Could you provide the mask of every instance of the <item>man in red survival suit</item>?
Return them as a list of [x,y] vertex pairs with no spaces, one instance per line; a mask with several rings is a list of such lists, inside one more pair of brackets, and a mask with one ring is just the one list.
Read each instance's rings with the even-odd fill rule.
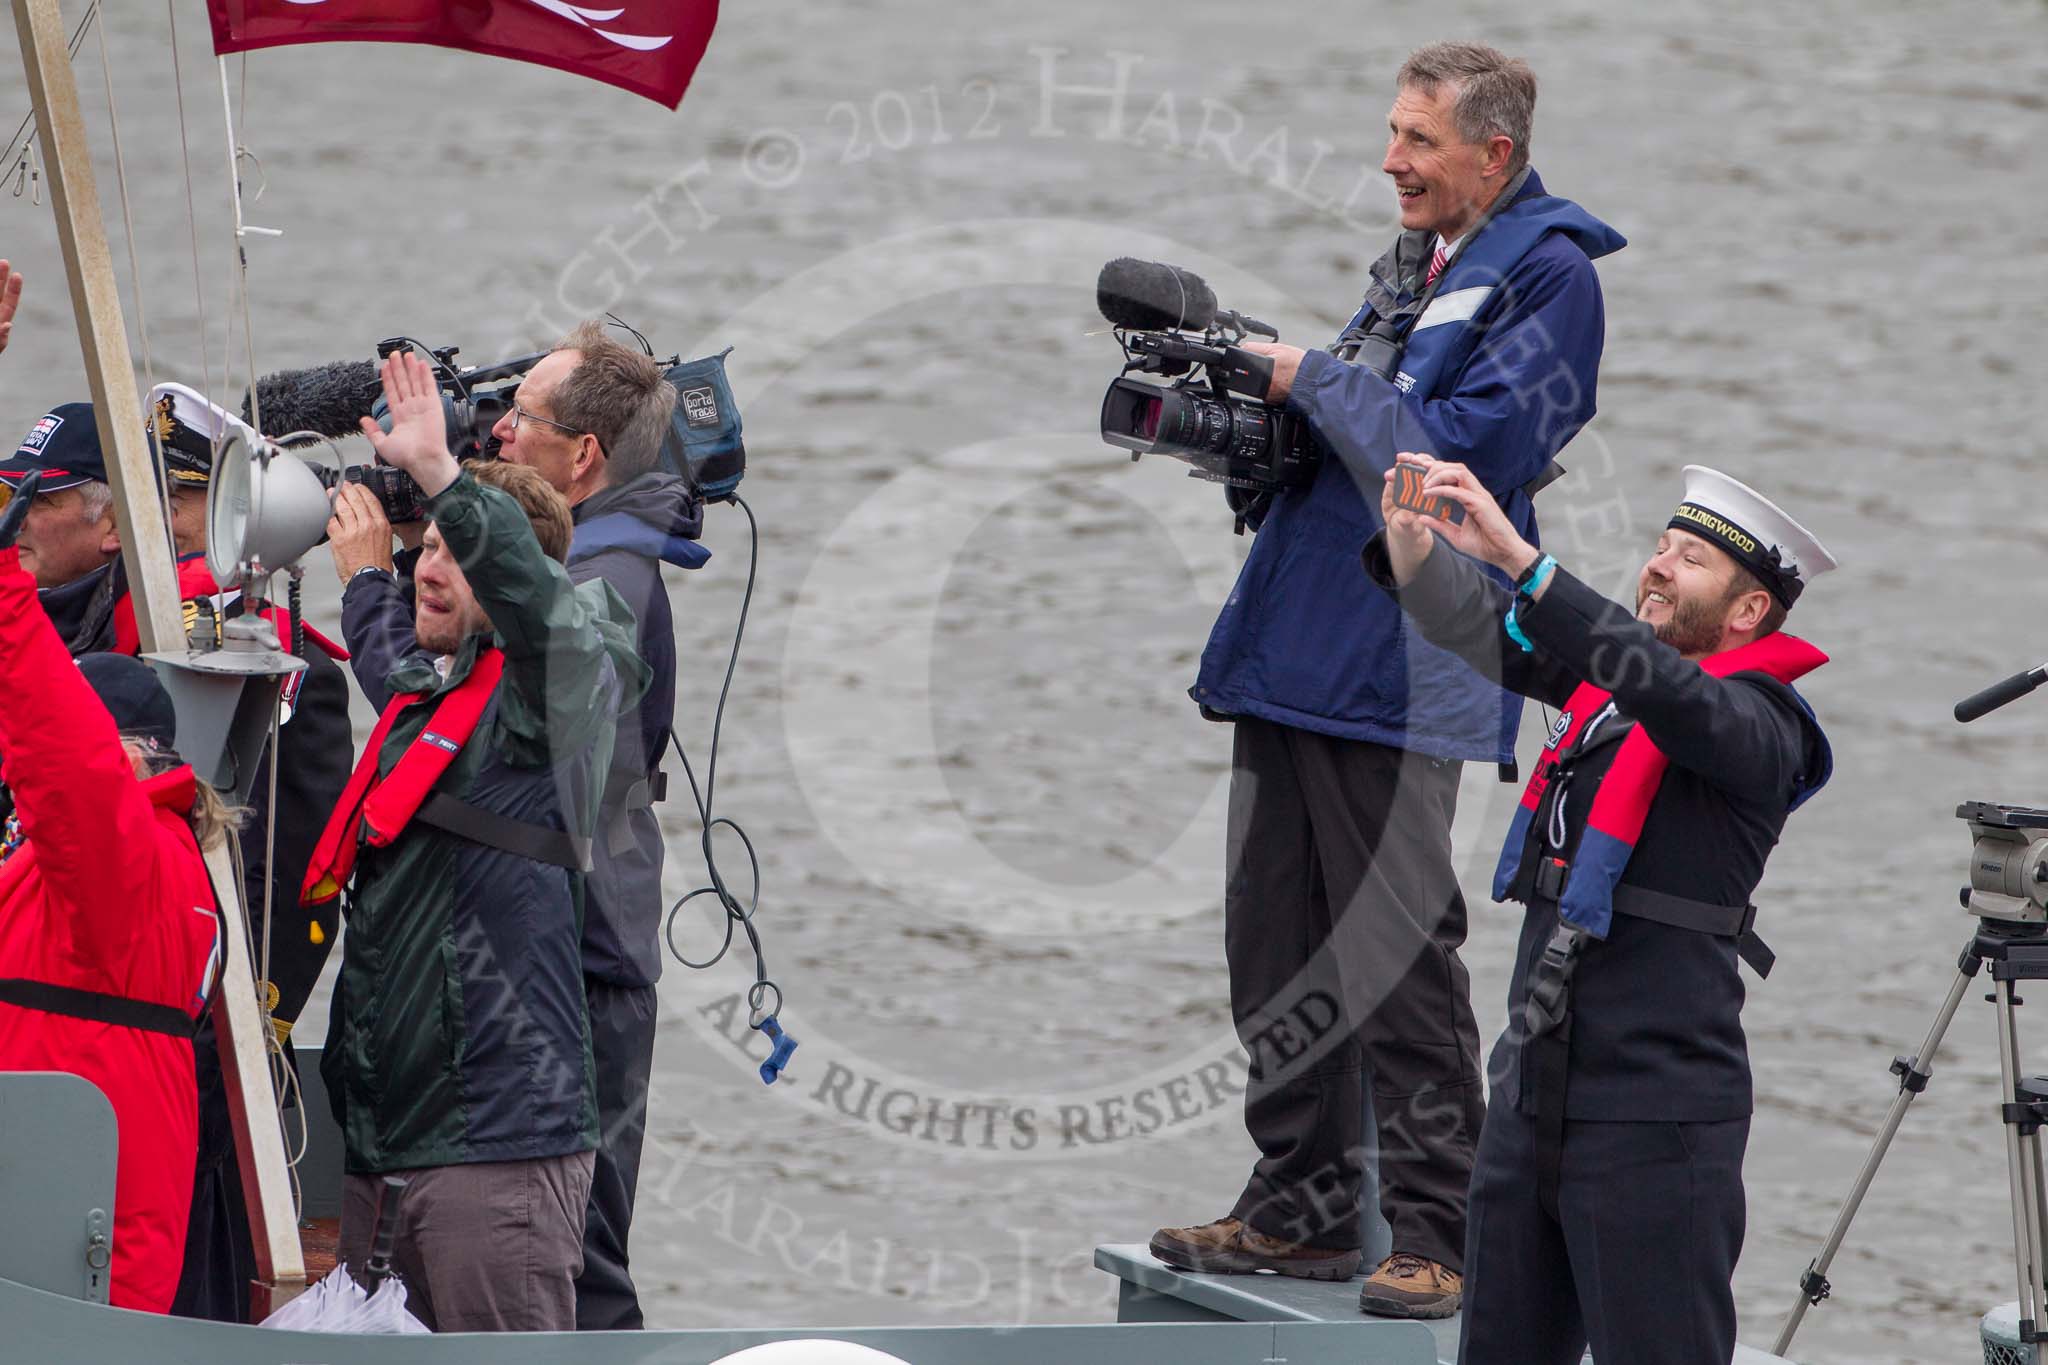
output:
[[[264,885],[270,881],[272,918],[268,987],[274,1023],[285,1040],[322,968],[336,929],[333,907],[306,907],[297,895],[315,838],[345,784],[353,759],[346,678],[337,662],[346,652],[307,629],[306,670],[290,680],[280,712],[274,874],[265,875],[267,782],[257,783],[249,836],[240,841],[252,942],[259,942]],[[69,403],[50,410],[0,465],[0,486],[13,487],[34,472],[44,476],[21,525],[22,566],[35,576],[42,606],[73,655],[138,652],[137,632],[120,556],[121,543],[91,403]],[[174,1311],[181,1315],[245,1322],[255,1264],[210,1016],[196,1041],[201,1130],[186,1270]],[[212,470],[212,449],[233,419],[188,388],[166,383],[151,391],[146,415],[159,478],[165,481],[187,626],[208,645],[218,621],[243,611],[240,593],[216,586],[205,565],[205,508]],[[292,649],[292,623],[281,610],[268,608],[285,648]]]
[[119,1131],[110,1298],[115,1306],[161,1312],[170,1309],[179,1278],[198,1141],[192,1036],[208,1002],[219,954],[218,918],[200,847],[224,837],[229,816],[219,799],[174,753],[175,714],[147,664],[107,653],[75,663],[36,602],[36,586],[14,544],[35,495],[33,478],[0,514],[0,690],[34,704],[0,707],[0,770],[10,807],[0,848],[0,1071],[67,1071],[95,1083],[112,1103]]
[[[1827,660],[1821,650],[1779,629],[1807,583],[1836,564],[1819,541],[1769,500],[1716,470],[1687,466],[1683,498],[1638,577],[1634,611],[1604,598],[1525,541],[1468,468],[1403,454],[1424,472],[1420,491],[1463,512],[1456,524],[1405,509],[1394,488],[1418,482],[1389,470],[1382,531],[1365,546],[1365,569],[1428,638],[1519,693],[1560,709],[1496,866],[1493,897],[1525,905],[1506,1028],[1489,1062],[1491,1090],[1470,1188],[1460,1365],[1576,1365],[1589,1343],[1595,1359],[1646,1365],[1726,1365],[1736,1349],[1732,1276],[1745,1228],[1742,1166],[1753,1103],[1737,961],[1767,973],[1772,958],[1752,931],[1754,891],[1789,813],[1827,782],[1831,752],[1814,714],[1791,684]],[[1477,559],[1513,578],[1512,592],[1481,573]]]

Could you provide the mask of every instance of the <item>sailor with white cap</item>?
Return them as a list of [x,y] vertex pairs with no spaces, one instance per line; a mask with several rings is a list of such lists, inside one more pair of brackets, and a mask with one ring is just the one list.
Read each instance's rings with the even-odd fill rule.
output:
[[[1430,641],[1559,712],[1514,819],[1495,874],[1494,897],[1526,906],[1506,1029],[1490,1060],[1491,1094],[1471,1185],[1461,1365],[1576,1363],[1589,1342],[1595,1360],[1696,1365],[1733,1359],[1736,1322],[1730,1282],[1744,1231],[1741,1167],[1752,1105],[1738,961],[1767,973],[1771,956],[1754,934],[1751,896],[1789,812],[1827,781],[1832,757],[1816,718],[1791,684],[1827,657],[1780,627],[1807,584],[1836,563],[1812,533],[1762,495],[1717,470],[1688,466],[1683,499],[1638,577],[1634,612],[1604,598],[1525,540],[1463,467],[1403,454],[1423,470],[1422,491],[1458,505],[1455,522],[1396,507],[1392,473],[1382,508],[1387,528],[1365,548],[1365,568]],[[1480,571],[1475,558],[1514,578],[1513,592]]]

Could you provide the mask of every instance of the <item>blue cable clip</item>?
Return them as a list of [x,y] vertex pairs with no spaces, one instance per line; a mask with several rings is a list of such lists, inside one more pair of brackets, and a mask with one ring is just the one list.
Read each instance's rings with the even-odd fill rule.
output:
[[757,1027],[775,1043],[771,1055],[759,1065],[759,1072],[764,1083],[772,1085],[780,1076],[798,1045],[798,1040],[783,1031],[775,1015],[768,1015]]

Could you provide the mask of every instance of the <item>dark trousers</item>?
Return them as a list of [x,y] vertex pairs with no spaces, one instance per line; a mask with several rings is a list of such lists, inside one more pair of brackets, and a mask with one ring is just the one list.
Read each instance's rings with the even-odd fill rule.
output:
[[601,1134],[584,1227],[584,1265],[576,1281],[576,1325],[579,1330],[639,1329],[645,1325],[628,1264],[628,1242],[645,1130],[658,1002],[655,986],[620,986],[585,977]]
[[232,1323],[249,1322],[252,1284],[258,1272],[241,1182],[227,1095],[212,1016],[209,1011],[193,1041],[198,1101],[198,1153],[181,1276],[171,1310],[173,1315]]
[[1589,1343],[1595,1360],[1620,1365],[1727,1365],[1736,1347],[1736,1320],[1731,1281],[1744,1236],[1745,1204],[1741,1173],[1749,1119],[1704,1123],[1566,1122],[1555,1219],[1538,1202],[1536,1121],[1502,1103],[1486,1116],[1471,1193],[1460,1365],[1576,1365]]
[[1391,1227],[1393,1251],[1418,1254],[1456,1271],[1464,1263],[1466,1190],[1485,1107],[1468,975],[1456,952],[1466,935],[1466,909],[1451,863],[1450,835],[1460,764],[1244,718],[1236,724],[1224,925],[1234,1021],[1250,1057],[1246,1126],[1262,1154],[1233,1213],[1262,1233],[1323,1248],[1356,1249],[1363,1239],[1358,1207],[1365,1152],[1363,1088],[1369,1076],[1376,1123],[1380,1206]]

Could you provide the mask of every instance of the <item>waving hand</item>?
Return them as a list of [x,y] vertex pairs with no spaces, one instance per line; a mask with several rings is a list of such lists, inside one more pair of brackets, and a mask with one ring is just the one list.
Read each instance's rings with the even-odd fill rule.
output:
[[382,388],[393,426],[386,434],[372,418],[361,418],[361,428],[381,460],[410,474],[430,498],[445,489],[459,476],[460,468],[447,447],[446,424],[440,394],[429,365],[410,352],[398,352],[386,358],[381,369]]

